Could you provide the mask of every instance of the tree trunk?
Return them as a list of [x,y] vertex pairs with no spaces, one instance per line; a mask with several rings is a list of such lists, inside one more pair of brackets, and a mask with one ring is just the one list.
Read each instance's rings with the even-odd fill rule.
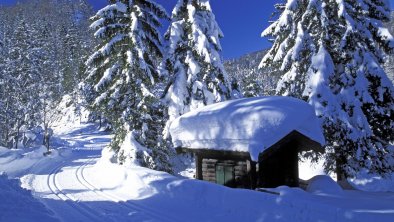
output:
[[43,121],[44,127],[44,133],[43,144],[47,149],[48,153],[49,151],[49,134],[48,130],[47,115],[46,105],[46,101],[44,98],[44,109],[43,107],[44,114],[43,119],[44,117]]
[[4,144],[6,144],[7,148],[13,148],[9,146],[9,135],[10,137],[9,132],[8,123],[6,124],[5,139]]
[[19,136],[21,124],[20,125],[20,120],[17,120],[17,133],[15,137],[14,136],[15,140],[15,149],[18,149]]
[[341,166],[338,165],[338,161],[337,164],[336,169],[337,181],[341,181],[345,179],[346,179],[346,177],[343,170],[342,170]]
[[47,152],[51,151],[50,150],[49,143],[50,139],[50,135],[49,134],[45,136],[47,136],[46,142],[45,146],[46,144]]
[[337,181],[342,181],[347,179],[346,174],[346,173],[343,168],[346,162],[344,158],[339,156],[338,155],[340,147],[335,147],[334,149],[337,155],[336,158],[336,169]]
[[[9,123],[9,118],[6,118],[5,123],[5,139],[4,143],[6,146],[6,147],[11,149],[13,147],[11,146],[10,148],[9,141],[10,134]],[[8,110],[9,104],[7,100],[6,107],[6,112],[8,112]]]
[[43,144],[47,149],[48,154],[50,150],[49,145],[50,136],[48,124],[46,122],[44,125],[44,135]]

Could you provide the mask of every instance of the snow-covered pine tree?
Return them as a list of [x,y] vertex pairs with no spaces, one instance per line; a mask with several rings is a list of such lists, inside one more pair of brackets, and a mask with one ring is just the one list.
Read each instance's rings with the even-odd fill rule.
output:
[[23,14],[23,10],[19,10],[18,15],[19,19],[16,23],[16,27],[11,36],[12,45],[9,51],[9,58],[10,62],[8,66],[10,70],[9,75],[12,75],[9,78],[13,80],[13,89],[9,95],[14,97],[14,105],[16,109],[13,122],[13,132],[14,130],[13,139],[13,147],[18,148],[22,133],[23,128],[29,127],[35,124],[37,119],[35,115],[39,109],[39,104],[38,100],[39,96],[39,89],[37,83],[41,80],[40,71],[40,50],[34,37],[35,31],[33,27],[28,24],[29,19],[28,15]]
[[[48,119],[48,110],[55,110],[56,102],[64,91],[63,87],[67,85],[70,92],[76,89],[77,83],[65,84],[63,80],[67,73],[67,78],[78,80],[78,68],[82,67],[81,59],[87,55],[85,48],[89,48],[89,45],[85,46],[92,39],[86,30],[87,26],[80,21],[71,35],[78,36],[78,47],[74,47],[75,50],[68,50],[67,39],[66,33],[70,29],[71,23],[77,23],[79,16],[85,16],[89,11],[85,0],[30,0],[12,6],[0,7],[0,24],[2,48],[0,59],[1,67],[0,72],[0,99],[3,103],[3,107],[0,111],[0,132],[3,136],[0,143],[4,146],[15,147],[23,134],[28,130],[39,125],[47,125]],[[78,60],[70,58],[68,52],[72,51],[78,55]],[[33,7],[36,13],[30,13]]]
[[164,99],[168,107],[169,120],[167,123],[167,128],[173,119],[193,109],[210,104],[227,100],[232,98],[232,94],[239,94],[236,90],[232,91],[228,77],[221,60],[220,55],[221,50],[220,39],[223,35],[216,21],[210,5],[209,0],[179,0],[172,13],[171,24],[165,36],[169,42],[167,58],[163,65],[163,74],[170,78],[169,84],[166,90]]
[[17,99],[15,91],[16,91],[15,85],[16,79],[14,75],[12,75],[12,69],[13,65],[10,56],[11,38],[11,34],[14,28],[10,18],[10,12],[9,8],[0,7],[1,12],[0,15],[0,30],[1,34],[0,59],[0,98],[2,106],[0,110],[0,128],[1,138],[0,145],[6,147],[12,148],[12,144],[9,143],[12,137],[16,117],[16,113]]
[[321,120],[327,142],[326,147],[326,170],[336,172],[340,181],[344,177],[353,176],[362,169],[366,169],[370,172],[383,175],[394,171],[394,150],[392,146],[394,139],[394,89],[381,66],[384,60],[384,52],[392,52],[394,45],[393,37],[381,23],[389,20],[390,10],[385,0],[343,0],[339,1],[325,0],[288,0],[285,6],[281,7],[282,13],[277,21],[267,28],[262,35],[273,37],[275,41],[271,49],[261,62],[261,66],[277,67],[284,73],[277,87],[277,94],[296,97],[306,100],[315,107],[316,114]]
[[244,97],[251,97],[272,95],[275,94],[276,83],[277,83],[279,79],[279,75],[276,75],[277,71],[271,68],[259,69],[259,64],[264,56],[268,53],[268,49],[250,53],[249,53],[238,58],[228,60],[224,62],[224,66],[229,76],[233,83],[239,84],[239,88],[241,92]]
[[[102,40],[96,50],[89,58],[86,63],[88,67],[87,83],[91,85],[94,90],[93,95],[97,94],[92,105],[110,121],[115,131],[115,136],[111,144],[112,149],[117,152],[117,159],[120,164],[132,162],[157,169],[170,170],[169,166],[165,164],[166,158],[164,152],[161,148],[160,139],[160,121],[158,116],[161,112],[156,109],[159,101],[152,91],[154,85],[158,80],[157,64],[162,57],[160,33],[157,29],[161,26],[160,19],[169,17],[164,8],[150,0],[112,0],[109,5],[98,11],[90,27],[96,30],[94,36]],[[129,146],[121,146],[126,142]]]
[[96,44],[92,30],[89,29],[90,23],[89,18],[95,14],[90,4],[85,0],[73,0],[71,1],[58,1],[58,7],[62,10],[58,10],[53,14],[58,14],[57,18],[70,18],[68,19],[63,19],[56,22],[60,27],[59,34],[62,38],[59,39],[60,43],[59,51],[65,59],[60,61],[59,67],[62,67],[63,78],[62,83],[64,90],[64,94],[69,94],[72,98],[72,104],[75,108],[76,115],[80,117],[80,121],[82,120],[83,100],[82,90],[81,92],[79,85],[84,79],[85,67],[84,63],[93,52],[93,49]]
[[[35,84],[36,89],[38,89],[36,101],[39,106],[39,110],[35,114],[38,119],[34,120],[44,128],[44,132],[43,144],[46,145],[48,152],[49,152],[50,137],[46,137],[51,134],[51,129],[55,115],[58,114],[57,106],[62,98],[64,91],[64,85],[62,84],[64,77],[64,71],[65,67],[61,65],[61,61],[58,57],[59,49],[62,45],[57,43],[59,39],[58,33],[51,31],[51,21],[38,19],[34,19],[31,26],[34,27],[35,32],[34,37],[36,44],[35,46],[39,52],[40,60],[37,65],[39,69],[40,77]],[[49,17],[54,14],[47,13]],[[33,124],[30,128],[36,125]]]
[[5,89],[7,84],[6,77],[5,68],[6,68],[5,64],[7,55],[6,56],[5,41],[5,26],[6,26],[5,22],[4,15],[0,13],[0,146],[6,146],[6,128],[7,128],[6,124],[7,120],[6,111],[6,103],[5,99],[6,97],[6,93],[7,93]]
[[61,16],[65,16],[70,19],[63,20],[58,22],[59,26],[60,26],[59,35],[62,36],[59,50],[66,59],[62,60],[60,65],[63,69],[63,85],[67,94],[72,94],[74,100],[77,100],[76,91],[77,93],[76,87],[83,79],[83,73],[82,69],[84,66],[83,62],[86,61],[88,55],[92,53],[91,47],[95,45],[91,30],[87,31],[86,29],[90,24],[89,17],[94,15],[93,11],[86,1],[87,0],[75,0],[71,1],[62,1],[58,3],[61,10],[61,12],[57,12],[59,17]]
[[[386,57],[385,65],[384,63],[384,69],[387,75],[394,85],[394,54],[391,54]],[[389,22],[386,23],[386,27],[387,27],[390,33],[394,33],[394,11],[391,11],[390,18]]]

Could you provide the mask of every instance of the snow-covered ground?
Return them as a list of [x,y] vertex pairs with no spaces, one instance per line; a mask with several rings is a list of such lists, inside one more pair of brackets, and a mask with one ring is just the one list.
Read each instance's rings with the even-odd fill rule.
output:
[[53,217],[53,213],[51,212],[38,200],[32,196],[31,192],[25,189],[21,188],[19,180],[15,179],[7,179],[7,175],[0,175],[0,186],[1,190],[0,195],[0,221],[16,221],[20,222],[25,221],[57,221],[57,219]]
[[233,189],[202,181],[182,178],[136,166],[122,166],[113,164],[101,156],[102,149],[110,140],[110,135],[97,131],[97,126],[86,124],[56,130],[57,136],[68,142],[49,157],[41,156],[42,149],[34,149],[30,152],[16,151],[0,148],[0,171],[4,171],[11,177],[20,178],[22,187],[32,191],[37,199],[33,199],[29,192],[18,187],[17,181],[0,176],[0,221],[172,221],[325,221],[329,222],[338,221],[394,221],[394,192],[341,191],[328,181],[321,180],[312,187],[307,192],[297,188],[281,187],[264,192],[240,189]]

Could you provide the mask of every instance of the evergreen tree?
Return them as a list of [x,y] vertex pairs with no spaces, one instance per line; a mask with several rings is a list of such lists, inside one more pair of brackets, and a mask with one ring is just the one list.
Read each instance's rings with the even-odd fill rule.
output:
[[[159,19],[168,17],[164,9],[155,2],[148,0],[122,0],[118,1],[110,1],[111,4],[98,11],[90,27],[96,30],[94,36],[102,40],[96,50],[89,58],[86,63],[88,67],[87,88],[95,89],[91,94],[94,99],[91,104],[94,109],[103,114],[111,123],[115,130],[115,136],[111,144],[112,149],[116,150],[119,163],[135,162],[142,165],[157,169],[170,170],[165,162],[166,158],[159,140],[160,130],[160,124],[157,120],[160,110],[157,99],[153,92],[154,86],[158,81],[157,64],[162,55],[160,34],[158,29],[161,25]],[[123,142],[128,142],[131,147],[121,146]]]
[[65,16],[72,19],[67,19],[63,21],[59,21],[59,35],[63,37],[61,39],[59,51],[66,59],[62,60],[60,66],[62,67],[63,77],[63,85],[65,93],[72,94],[73,98],[77,101],[77,93],[76,86],[83,81],[84,63],[88,56],[92,52],[90,48],[95,44],[91,31],[80,31],[87,28],[90,24],[89,19],[93,14],[92,8],[88,6],[86,1],[77,1],[73,0],[74,4],[71,4],[67,1],[60,2],[62,12],[58,12],[60,18]]
[[169,121],[167,123],[167,128],[173,119],[191,110],[210,104],[227,100],[231,98],[235,94],[240,94],[235,90],[232,92],[230,83],[219,54],[221,50],[220,39],[223,35],[216,21],[208,0],[179,0],[174,9],[172,15],[171,24],[165,36],[169,43],[166,61],[162,65],[162,74],[169,77],[170,81],[165,93],[165,100],[168,106]]
[[0,7],[1,11],[7,13],[0,13],[0,79],[0,99],[1,103],[0,114],[0,146],[10,147],[9,141],[10,141],[12,133],[13,125],[15,117],[15,101],[16,99],[14,91],[15,89],[13,86],[15,79],[11,74],[11,62],[9,53],[10,49],[10,41],[11,43],[10,33],[12,33],[12,24],[10,21],[9,11],[8,8]]
[[394,139],[394,89],[381,66],[383,62],[384,52],[391,52],[394,47],[393,38],[382,23],[388,20],[390,15],[389,7],[384,0],[345,0],[341,1],[323,0],[310,1],[306,0],[289,0],[285,6],[279,9],[283,11],[279,18],[263,32],[263,36],[272,36],[275,40],[270,52],[263,58],[261,66],[277,67],[284,73],[277,87],[277,93],[281,95],[297,97],[305,100],[315,107],[316,114],[321,120],[327,142],[326,147],[326,169],[330,171],[336,171],[339,180],[354,175],[362,169],[367,169],[372,173],[384,174],[394,172],[393,158],[394,152],[392,146]]
[[17,24],[17,26],[12,35],[12,45],[10,48],[9,54],[10,64],[8,65],[10,69],[9,75],[9,79],[12,80],[12,84],[13,90],[9,92],[13,99],[15,115],[11,115],[16,119],[13,119],[13,147],[18,148],[22,134],[21,130],[26,127],[30,127],[36,123],[35,113],[39,110],[37,82],[41,80],[39,65],[39,48],[37,48],[37,42],[30,36],[34,36],[34,30],[27,24],[28,17],[20,12],[18,15],[20,19]]
[[[385,60],[384,69],[387,75],[394,85],[394,54],[391,54],[387,56]],[[390,33],[394,33],[394,12],[392,11],[390,15],[390,20],[389,22],[385,24],[388,29]]]
[[232,80],[232,82],[238,84],[241,92],[244,97],[251,97],[273,95],[275,92],[276,84],[279,79],[279,75],[275,75],[279,72],[271,68],[259,69],[258,67],[260,62],[263,57],[267,54],[268,50],[263,50],[255,52],[249,53],[238,58],[225,61],[224,66],[229,76]]
[[5,123],[5,118],[6,118],[4,110],[5,110],[5,105],[3,101],[1,99],[4,98],[5,90],[4,92],[5,82],[5,71],[4,73],[5,65],[5,58],[4,35],[4,26],[5,26],[2,21],[4,19],[2,15],[0,13],[0,132],[3,132],[1,133],[0,134],[0,146],[3,146],[4,137],[4,128],[6,128],[2,125]]

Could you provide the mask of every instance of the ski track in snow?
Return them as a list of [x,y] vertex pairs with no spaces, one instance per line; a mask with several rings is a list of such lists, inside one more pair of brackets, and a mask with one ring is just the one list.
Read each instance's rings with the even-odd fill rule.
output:
[[48,175],[47,179],[47,183],[48,187],[52,193],[56,195],[59,199],[63,201],[67,204],[73,209],[79,212],[82,216],[90,221],[102,221],[100,217],[98,217],[94,210],[89,208],[82,203],[79,202],[71,196],[68,194],[62,191],[63,189],[57,184],[56,179],[57,176],[61,170],[64,165],[60,165],[60,166],[56,168]]
[[88,180],[86,169],[93,167],[98,160],[101,153],[102,148],[109,143],[111,137],[103,133],[96,133],[91,126],[87,128],[94,132],[83,132],[82,128],[79,133],[71,133],[62,137],[74,144],[73,152],[71,156],[60,162],[48,164],[41,161],[38,162],[31,167],[31,174],[25,179],[25,183],[46,206],[53,211],[60,220],[65,221],[157,221],[169,222],[178,220],[170,215],[166,212],[161,212],[151,207],[136,203],[121,197],[115,191],[99,189],[93,182]]
[[116,202],[123,208],[127,210],[132,210],[136,211],[143,212],[148,215],[149,215],[149,217],[155,221],[172,222],[174,222],[178,220],[168,215],[163,216],[163,212],[156,211],[155,209],[135,203],[129,202],[127,200],[115,195],[107,191],[104,191],[96,187],[85,178],[84,173],[85,168],[89,166],[90,165],[92,165],[97,161],[91,160],[90,161],[80,166],[77,170],[76,176],[79,182],[85,186],[85,187],[99,196],[106,198],[106,199],[111,201]]

